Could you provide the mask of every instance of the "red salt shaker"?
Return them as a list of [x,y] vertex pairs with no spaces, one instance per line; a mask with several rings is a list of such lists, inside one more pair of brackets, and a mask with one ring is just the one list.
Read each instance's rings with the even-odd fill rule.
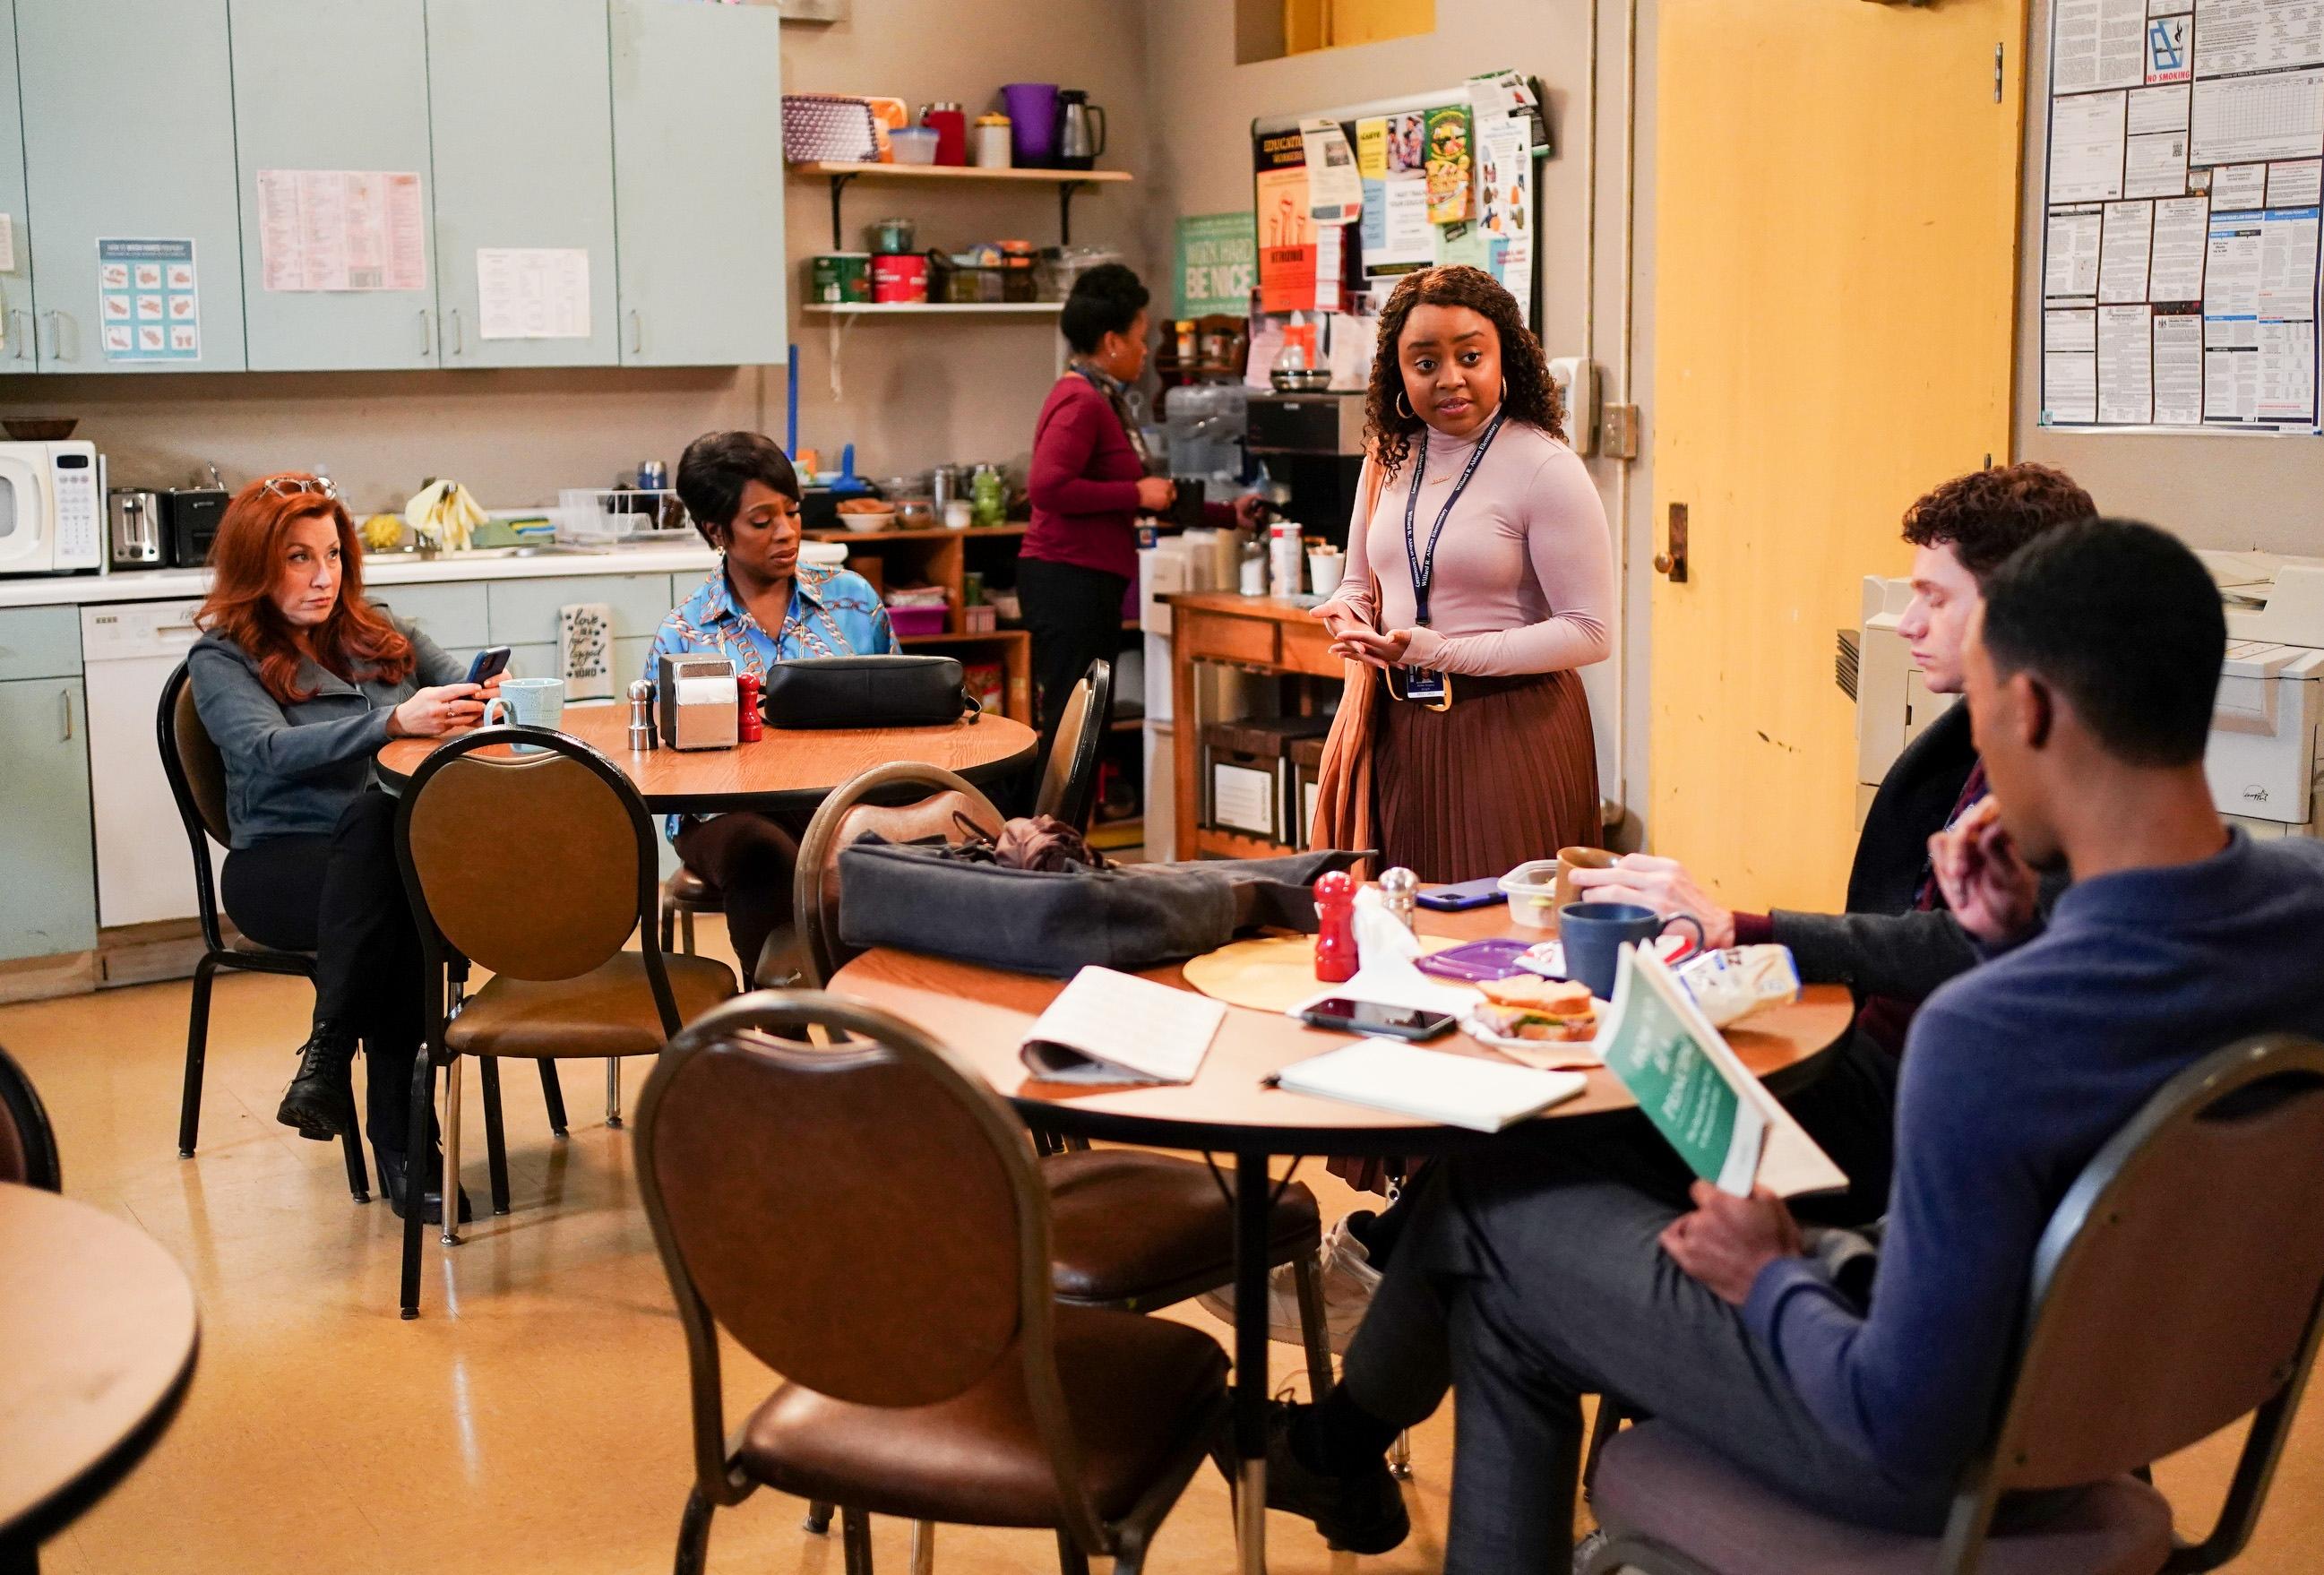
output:
[[1320,926],[1315,946],[1315,978],[1323,982],[1340,982],[1352,978],[1358,970],[1359,959],[1353,927],[1353,905],[1357,886],[1351,875],[1343,870],[1327,871],[1314,882],[1314,894]]
[[760,674],[741,670],[737,675],[738,704],[738,741],[753,741],[763,738],[763,727],[760,706],[760,699],[763,680]]

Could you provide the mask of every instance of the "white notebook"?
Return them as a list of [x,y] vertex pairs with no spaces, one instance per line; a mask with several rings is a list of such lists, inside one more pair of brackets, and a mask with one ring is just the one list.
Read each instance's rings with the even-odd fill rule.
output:
[[1396,1040],[1369,1038],[1303,1060],[1284,1068],[1275,1081],[1284,1089],[1480,1131],[1496,1132],[1581,1093],[1588,1082],[1582,1073],[1538,1071],[1480,1057],[1435,1051]]
[[1020,1046],[1020,1059],[1038,1076],[1047,1081],[1096,1084],[1186,1083],[1194,1078],[1227,1010],[1224,1004],[1200,994],[1105,968],[1085,965],[1034,1022]]

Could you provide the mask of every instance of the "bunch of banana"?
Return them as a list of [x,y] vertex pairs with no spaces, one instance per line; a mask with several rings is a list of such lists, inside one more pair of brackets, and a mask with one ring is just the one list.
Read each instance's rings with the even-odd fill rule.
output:
[[487,521],[486,512],[474,502],[466,489],[453,480],[442,480],[430,483],[407,502],[402,515],[423,544],[443,550],[465,550],[470,547],[473,530]]

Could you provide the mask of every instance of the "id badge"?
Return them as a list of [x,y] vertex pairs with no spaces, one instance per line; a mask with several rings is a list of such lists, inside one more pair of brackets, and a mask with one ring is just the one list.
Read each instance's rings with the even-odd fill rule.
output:
[[1449,693],[1446,677],[1442,670],[1406,666],[1402,669],[1404,698],[1411,702],[1424,704],[1446,702]]

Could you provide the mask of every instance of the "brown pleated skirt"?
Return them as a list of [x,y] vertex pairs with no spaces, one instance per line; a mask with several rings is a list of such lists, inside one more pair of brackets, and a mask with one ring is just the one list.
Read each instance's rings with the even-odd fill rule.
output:
[[[1501,875],[1527,860],[1551,857],[1563,846],[1600,844],[1602,835],[1594,739],[1586,695],[1577,673],[1568,670],[1545,675],[1540,683],[1461,701],[1443,713],[1396,699],[1379,685],[1373,762],[1376,820],[1385,866],[1404,865],[1425,882],[1458,882]],[[1458,697],[1462,678],[1451,679]]]

